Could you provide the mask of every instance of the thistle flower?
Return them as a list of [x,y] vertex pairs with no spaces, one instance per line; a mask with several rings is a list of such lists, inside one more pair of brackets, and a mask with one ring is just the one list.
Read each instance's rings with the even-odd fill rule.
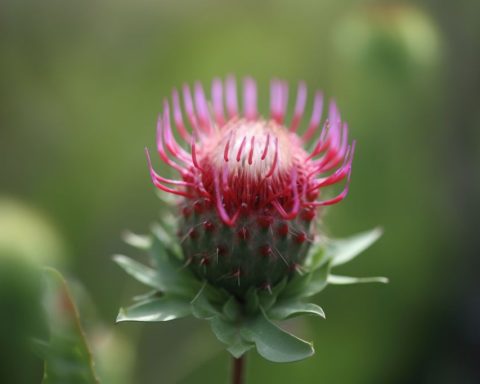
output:
[[[183,86],[183,106],[192,131],[186,129],[179,94],[175,89],[172,94],[173,118],[172,122],[169,102],[165,101],[162,113],[157,122],[157,149],[161,160],[180,174],[177,179],[166,178],[155,172],[147,152],[152,181],[161,190],[181,197],[179,207],[182,218],[179,233],[185,259],[196,275],[239,296],[243,296],[250,287],[262,287],[268,290],[282,279],[300,269],[314,236],[314,221],[318,207],[334,204],[344,199],[347,194],[355,143],[349,145],[347,123],[342,121],[334,100],[329,103],[327,118],[322,122],[323,97],[319,91],[314,96],[312,113],[305,132],[299,133],[307,100],[307,88],[303,82],[299,83],[292,118],[287,122],[288,104],[288,87],[285,81],[272,80],[270,92],[270,117],[264,117],[257,111],[257,87],[253,78],[245,78],[243,85],[243,109],[238,106],[236,80],[229,76],[224,84],[217,78],[213,82],[209,101],[200,82],[194,85],[193,97],[188,85]],[[324,188],[343,181],[345,185],[338,195],[329,199],[322,198]],[[184,144],[178,143],[173,132],[173,125]],[[312,143],[312,150],[305,149]]]
[[[350,284],[370,282],[387,282],[383,277],[359,278],[334,275],[332,269],[350,261],[378,239],[382,232],[376,229],[346,239],[334,240],[317,231],[315,218],[322,207],[341,202],[347,195],[355,143],[348,142],[348,129],[333,101],[329,103],[327,117],[322,121],[323,97],[320,92],[315,93],[311,115],[304,118],[308,90],[303,82],[298,85],[293,112],[287,112],[288,88],[285,82],[277,80],[271,82],[270,117],[264,117],[257,111],[257,93],[255,81],[247,77],[243,84],[243,103],[240,111],[235,79],[229,76],[224,84],[216,78],[212,84],[210,102],[199,82],[195,84],[193,94],[188,86],[183,87],[183,109],[176,89],[172,94],[173,109],[166,100],[157,125],[157,148],[160,160],[179,174],[174,179],[156,173],[146,150],[152,180],[155,186],[162,191],[178,197],[174,225],[163,217],[160,224],[153,227],[149,237],[128,234],[125,239],[132,246],[144,249],[150,254],[151,267],[122,255],[113,258],[127,273],[154,290],[136,298],[134,305],[120,310],[117,321],[168,321],[190,315],[208,321],[214,334],[237,360],[253,347],[265,358],[274,362],[286,362],[305,359],[314,353],[312,344],[286,332],[273,321],[306,314],[325,317],[322,307],[305,301],[322,291],[329,284]],[[325,197],[327,187],[339,185],[331,198]]]

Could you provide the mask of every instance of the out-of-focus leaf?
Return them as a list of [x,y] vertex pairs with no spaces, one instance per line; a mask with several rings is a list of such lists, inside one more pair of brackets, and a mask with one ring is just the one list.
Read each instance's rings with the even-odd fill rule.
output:
[[127,273],[138,281],[146,285],[157,289],[161,291],[165,288],[158,276],[155,270],[128,257],[123,255],[114,255],[113,260]]
[[352,260],[376,241],[380,238],[383,232],[380,228],[375,228],[375,229],[355,235],[351,237],[343,239],[338,239],[328,240],[326,248],[327,257],[331,258],[332,262],[332,266],[336,266],[344,264]]
[[345,285],[363,283],[383,283],[385,284],[389,282],[388,278],[384,277],[361,277],[363,278],[345,276],[333,275],[328,275],[328,283],[336,285]]
[[306,314],[310,314],[318,316],[325,318],[325,313],[321,307],[313,303],[303,303],[296,300],[287,300],[280,302],[276,303],[275,306],[270,309],[267,314],[270,319],[281,320],[300,315]]
[[245,326],[241,329],[241,333],[244,339],[254,343],[259,354],[266,359],[273,362],[291,362],[304,359],[313,355],[314,351],[312,344],[300,339],[281,329],[269,320],[263,311],[255,318],[246,322]]
[[140,294],[133,297],[132,300],[137,302],[142,301],[144,301],[152,299],[161,297],[163,295],[160,291],[156,290],[152,290],[143,294]]
[[151,245],[152,240],[151,236],[145,235],[139,235],[129,231],[125,231],[122,236],[122,238],[124,242],[133,247],[144,250],[148,249]]
[[141,302],[127,308],[121,308],[116,320],[117,322],[132,321],[154,322],[159,321],[168,321],[188,316],[192,314],[191,306],[188,300],[182,298],[167,296],[165,296],[160,298]]
[[62,384],[66,383],[77,384],[99,383],[95,373],[93,360],[86,341],[85,336],[80,324],[78,312],[72,299],[65,281],[59,272],[50,268],[45,268],[47,284],[45,302],[50,331],[50,339],[45,351],[45,364],[43,384]]
[[152,232],[157,240],[162,244],[163,248],[176,256],[180,256],[182,253],[179,244],[178,237],[173,234],[171,234],[168,229],[167,231],[161,224],[157,223],[151,227]]

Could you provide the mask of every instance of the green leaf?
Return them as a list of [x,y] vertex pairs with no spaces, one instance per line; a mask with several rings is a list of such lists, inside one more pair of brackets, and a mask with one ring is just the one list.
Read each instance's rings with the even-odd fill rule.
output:
[[302,276],[297,276],[288,283],[287,287],[283,290],[279,296],[280,299],[286,299],[300,297],[310,297],[322,291],[327,285],[327,278],[331,268],[330,262],[328,262],[317,269]]
[[212,303],[208,298],[206,287],[206,281],[197,294],[191,302],[192,313],[196,318],[209,320],[221,314],[221,313]]
[[270,321],[263,311],[254,319],[246,322],[245,326],[241,329],[241,333],[244,339],[254,343],[259,354],[266,359],[273,362],[291,362],[304,359],[313,355],[314,351],[312,344],[305,341],[283,330]]
[[254,344],[246,341],[242,338],[237,338],[235,342],[228,347],[227,350],[233,357],[238,358],[245,354],[247,352],[255,346]]
[[230,322],[219,317],[216,317],[210,320],[210,324],[211,328],[217,339],[228,346],[227,350],[236,358],[241,356],[250,349],[254,346],[254,344],[244,339],[241,334],[241,330],[242,324],[238,324]]
[[154,238],[159,241],[162,245],[164,249],[177,256],[181,256],[182,252],[180,248],[178,238],[173,234],[171,234],[161,225],[157,223],[152,226],[151,230],[154,235]]
[[313,243],[313,244],[310,248],[304,263],[304,268],[309,271],[313,271],[318,268],[322,266],[327,260],[326,248],[325,241],[320,239]]
[[[280,299],[282,299],[302,296],[310,281],[312,277],[312,273],[306,273],[308,274],[294,276],[287,284],[284,290],[279,293],[278,297]],[[270,304],[273,305],[275,301]],[[268,308],[267,306],[263,308]]]
[[327,241],[327,249],[326,251],[328,255],[332,260],[332,266],[336,266],[344,264],[352,260],[353,259],[379,239],[383,232],[380,228],[375,228],[375,229],[365,232],[356,235],[345,239],[335,239]]
[[132,300],[136,302],[145,301],[161,297],[164,296],[162,295],[164,294],[157,290],[152,290],[148,292],[145,292],[147,293],[137,295],[132,298]]
[[164,292],[191,298],[197,293],[201,286],[201,282],[194,278],[189,269],[184,266],[181,261],[173,256],[168,254],[165,248],[158,239],[154,236],[149,253],[153,260],[158,281],[161,286],[161,291]]
[[328,277],[331,267],[331,262],[328,262],[318,269],[317,269],[310,274],[310,278],[306,286],[300,295],[303,297],[309,297],[314,295],[320,292],[327,286],[328,282]]
[[128,257],[123,255],[114,255],[113,258],[114,262],[118,264],[123,270],[138,281],[146,285],[159,290],[163,290],[165,288],[161,283],[158,278],[157,273],[155,270]]
[[133,321],[151,322],[162,321],[168,321],[185,317],[192,314],[191,306],[189,301],[185,299],[174,297],[165,296],[160,298],[146,301],[138,303],[125,309],[121,308],[116,320],[116,322]]
[[229,300],[227,300],[227,301],[223,307],[223,312],[226,317],[229,321],[236,321],[241,313],[241,310],[239,304],[237,300],[234,296],[230,296]]
[[78,384],[95,384],[99,382],[94,369],[94,363],[81,326],[78,312],[71,296],[65,280],[59,272],[51,268],[45,268],[45,273],[47,284],[45,295],[45,313],[47,317],[50,330],[50,339],[47,344],[36,341],[37,350],[41,348],[45,356],[45,364],[43,384],[61,384],[65,383]]
[[266,310],[270,308],[276,301],[278,297],[282,294],[288,282],[288,278],[284,278],[278,283],[269,290],[263,289],[259,291],[257,289],[257,295],[259,300],[259,304],[262,308]]
[[384,277],[364,277],[362,278],[345,276],[333,275],[328,275],[328,283],[336,285],[345,285],[363,283],[383,283],[385,284],[389,282],[388,278]]
[[148,249],[151,245],[151,237],[147,235],[139,235],[129,231],[125,231],[123,234],[122,239],[123,237],[124,242],[133,247],[144,250]]
[[272,319],[279,320],[283,320],[292,317],[305,314],[310,314],[325,318],[325,313],[321,307],[313,303],[304,303],[297,300],[286,300],[284,301],[278,302],[275,306],[268,311],[268,317]]

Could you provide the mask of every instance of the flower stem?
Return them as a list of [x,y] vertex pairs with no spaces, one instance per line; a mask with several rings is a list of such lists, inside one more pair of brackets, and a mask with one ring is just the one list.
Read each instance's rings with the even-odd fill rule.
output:
[[242,357],[232,359],[232,384],[244,384],[245,374],[245,355],[241,356]]

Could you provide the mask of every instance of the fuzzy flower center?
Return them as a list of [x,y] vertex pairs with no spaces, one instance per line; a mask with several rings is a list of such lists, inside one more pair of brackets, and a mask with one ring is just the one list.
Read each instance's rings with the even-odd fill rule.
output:
[[229,122],[214,136],[206,143],[200,162],[210,165],[215,169],[233,176],[245,178],[258,182],[270,177],[275,178],[289,173],[291,168],[306,159],[308,155],[301,146],[298,137],[289,133],[286,128],[272,120],[258,120],[234,119]]

